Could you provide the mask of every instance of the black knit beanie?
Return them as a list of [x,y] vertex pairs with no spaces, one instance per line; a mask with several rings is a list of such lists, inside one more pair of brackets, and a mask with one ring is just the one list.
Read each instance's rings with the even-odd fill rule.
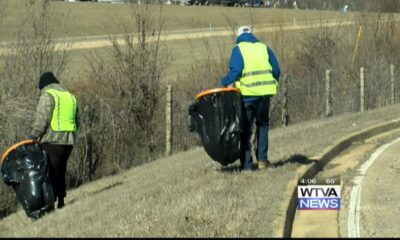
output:
[[56,78],[52,72],[46,72],[42,74],[40,78],[38,88],[41,89],[42,89],[48,85],[54,83],[59,83],[59,82]]

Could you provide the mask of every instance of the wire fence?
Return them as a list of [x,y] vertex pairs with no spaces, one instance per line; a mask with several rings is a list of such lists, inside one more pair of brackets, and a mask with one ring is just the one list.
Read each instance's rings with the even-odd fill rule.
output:
[[[399,91],[395,91],[400,88],[400,82],[396,80],[394,65],[390,65],[388,69],[386,69],[380,73],[380,79],[376,79],[375,75],[369,73],[369,71],[362,67],[356,72],[349,74],[333,70],[326,70],[325,79],[321,79],[318,84],[308,86],[303,80],[290,75],[283,74],[279,83],[279,89],[278,94],[273,97],[271,101],[270,112],[270,127],[274,128],[309,120],[340,115],[346,113],[350,113],[361,112],[397,103],[399,98]],[[201,146],[201,142],[198,135],[188,131],[188,109],[195,99],[182,99],[181,94],[174,96],[174,87],[170,85],[170,90],[172,94],[171,102],[166,105],[166,109],[171,108],[169,116],[165,117],[170,119],[171,124],[166,124],[166,134],[170,134],[170,137],[166,136],[166,145],[171,147],[171,152],[166,152],[167,156],[173,152],[184,151],[196,146]]]

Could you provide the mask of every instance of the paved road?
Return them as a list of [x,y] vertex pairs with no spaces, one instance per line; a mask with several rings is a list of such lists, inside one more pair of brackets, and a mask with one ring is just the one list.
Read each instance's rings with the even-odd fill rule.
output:
[[[254,31],[255,33],[279,31],[297,30],[317,28],[324,26],[325,27],[348,26],[356,23],[355,22],[347,19],[333,19],[329,20],[323,21],[318,20],[303,22],[298,22],[294,21],[289,23],[283,23],[279,26],[270,24],[256,27]],[[207,37],[220,37],[232,35],[232,30],[221,28],[197,29],[180,30],[167,32],[162,32],[159,39],[166,41],[188,39],[193,39]],[[57,39],[58,44],[55,49],[62,49],[65,47],[65,43],[68,42],[72,44],[70,49],[85,49],[106,47],[111,46],[111,42],[109,40],[109,36],[103,35],[95,36],[76,37]],[[10,43],[4,42],[0,44],[0,55],[4,54],[5,51]],[[124,43],[123,35],[116,35],[117,41],[122,44]],[[134,44],[138,41],[134,40]]]
[[[256,33],[280,31],[300,30],[324,27],[336,27],[340,26],[342,27],[357,24],[357,22],[351,19],[343,18],[337,19],[316,20],[304,21],[297,21],[293,18],[293,22],[285,22],[280,25],[272,24],[267,24],[255,27],[254,32]],[[202,28],[200,29],[193,29],[169,31],[161,32],[160,39],[164,41],[201,38],[208,37],[228,36],[232,35],[232,30],[227,28],[222,27],[212,28],[211,27],[207,29]],[[92,36],[72,37],[56,39],[57,44],[55,49],[65,49],[65,43],[71,43],[70,49],[86,49],[106,47],[111,45],[108,35],[98,35],[96,36]],[[0,56],[4,54],[10,42],[0,42]],[[114,36],[120,44],[124,44],[124,34],[118,34]],[[396,15],[394,21],[398,22],[400,19]],[[133,43],[138,42],[134,40]],[[370,21],[373,21],[372,17]],[[156,39],[155,37],[150,39]]]
[[315,178],[324,179],[340,176],[341,180],[341,209],[337,211],[317,210],[297,211],[293,226],[292,237],[331,237],[335,238],[342,237],[400,237],[400,217],[399,203],[400,195],[400,137],[400,132],[398,128],[397,130],[381,134],[361,142],[355,142],[346,150],[340,154],[327,165]]
[[[400,196],[400,137],[378,148],[371,157],[363,164],[359,170],[360,175],[355,179],[361,179],[361,184],[356,184],[353,188],[353,192],[358,191],[358,195],[351,195],[350,206],[348,232],[348,237],[400,237],[400,203],[399,205]],[[352,205],[356,207],[353,210]]]

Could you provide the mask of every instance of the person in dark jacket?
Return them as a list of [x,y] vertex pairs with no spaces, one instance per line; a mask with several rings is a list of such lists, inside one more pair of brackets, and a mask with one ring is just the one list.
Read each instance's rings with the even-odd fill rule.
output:
[[75,96],[61,86],[52,72],[46,72],[40,76],[38,88],[41,90],[39,101],[35,115],[35,119],[32,126],[32,130],[28,138],[37,140],[42,144],[43,148],[47,153],[49,158],[50,172],[50,178],[58,208],[64,207],[64,199],[66,195],[66,189],[65,176],[68,159],[71,153],[75,142],[76,133],[78,126],[77,115],[77,105]]
[[269,166],[268,153],[269,112],[270,98],[277,93],[278,82],[280,75],[280,68],[276,57],[273,51],[265,44],[260,42],[252,33],[251,27],[247,26],[240,26],[237,31],[237,36],[236,43],[232,50],[229,66],[229,72],[224,76],[220,82],[220,86],[234,86],[240,89],[245,113],[245,115],[242,138],[243,148],[243,154],[240,160],[242,170],[253,170],[253,161],[251,153],[251,144],[250,140],[252,129],[252,124],[255,118],[257,138],[256,157],[257,155],[257,165],[259,169],[265,169]]

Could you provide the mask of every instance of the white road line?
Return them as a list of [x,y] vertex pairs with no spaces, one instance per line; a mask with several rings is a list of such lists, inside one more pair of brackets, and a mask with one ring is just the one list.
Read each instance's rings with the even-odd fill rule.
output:
[[361,198],[362,182],[365,175],[368,169],[382,153],[394,144],[400,141],[400,137],[378,148],[370,157],[360,168],[359,171],[360,175],[355,178],[354,185],[351,192],[350,202],[349,206],[348,225],[348,238],[361,238],[360,231],[360,206]]

